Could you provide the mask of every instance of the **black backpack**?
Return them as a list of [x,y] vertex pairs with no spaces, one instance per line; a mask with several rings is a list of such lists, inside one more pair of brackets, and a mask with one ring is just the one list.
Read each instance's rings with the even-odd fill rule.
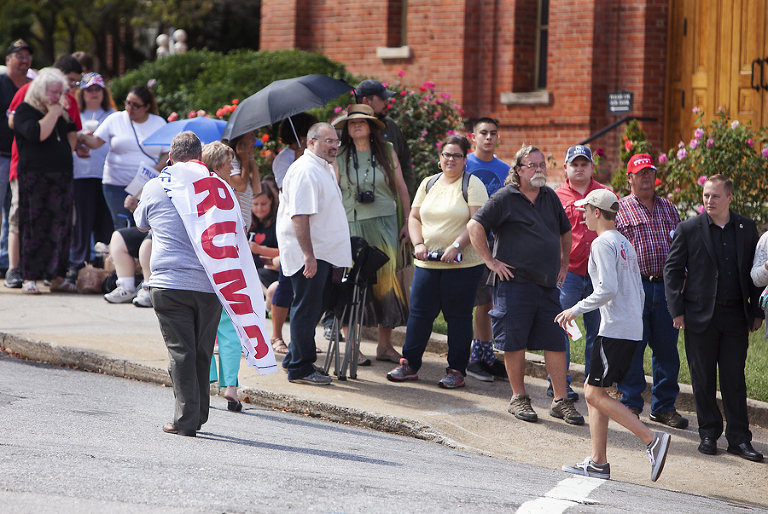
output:
[[[468,185],[470,178],[471,174],[464,171],[462,179],[462,192],[465,202],[469,203],[468,202]],[[428,194],[430,190],[443,173],[441,172],[432,177],[428,182],[426,186],[426,193]]]

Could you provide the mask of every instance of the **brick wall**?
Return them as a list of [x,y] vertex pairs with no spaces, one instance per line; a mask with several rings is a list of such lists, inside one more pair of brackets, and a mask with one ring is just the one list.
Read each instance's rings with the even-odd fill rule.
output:
[[[453,100],[462,105],[468,117],[490,116],[500,119],[502,139],[497,155],[509,161],[523,142],[534,143],[557,160],[557,168],[550,170],[551,181],[561,180],[564,150],[617,119],[607,113],[607,92],[626,88],[634,93],[635,115],[658,117],[659,122],[642,124],[657,152],[662,150],[666,56],[668,0],[550,0],[547,87],[552,99],[548,106],[501,105],[500,93],[532,91],[534,82],[536,3],[532,0],[409,0],[407,4],[407,43],[412,51],[412,59],[385,62],[376,57],[376,48],[391,44],[399,31],[397,11],[403,0],[370,0],[364,3],[342,0],[331,2],[300,0],[262,0],[261,49],[297,48],[323,53],[344,64],[352,73],[374,76],[384,81],[395,81],[401,69],[407,82],[416,87],[426,80],[434,80],[439,91],[451,94]],[[619,129],[591,143],[592,148],[605,147],[610,167],[618,166]]]

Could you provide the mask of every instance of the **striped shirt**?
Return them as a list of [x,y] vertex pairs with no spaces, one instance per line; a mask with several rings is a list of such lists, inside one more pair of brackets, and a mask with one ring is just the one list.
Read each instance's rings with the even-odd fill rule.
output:
[[619,200],[620,208],[616,218],[616,226],[619,232],[627,238],[636,250],[641,275],[650,276],[662,276],[664,266],[670,247],[675,228],[681,221],[677,210],[671,202],[655,194],[652,213],[633,193]]

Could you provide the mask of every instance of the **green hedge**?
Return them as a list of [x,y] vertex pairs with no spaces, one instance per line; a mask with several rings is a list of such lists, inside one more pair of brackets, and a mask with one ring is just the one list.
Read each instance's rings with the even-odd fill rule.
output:
[[[204,110],[212,114],[219,108],[235,99],[243,100],[274,81],[309,74],[322,74],[345,80],[352,86],[357,84],[356,78],[345,70],[344,66],[322,55],[295,50],[265,51],[240,50],[226,54],[201,50],[173,56],[147,63],[121,77],[113,79],[109,85],[116,102],[121,106],[130,88],[135,85],[146,85],[151,80],[157,81],[152,88],[156,96],[160,115],[165,118],[173,112],[177,112],[182,119],[191,110]],[[321,119],[330,119],[333,115],[333,105],[314,113]]]

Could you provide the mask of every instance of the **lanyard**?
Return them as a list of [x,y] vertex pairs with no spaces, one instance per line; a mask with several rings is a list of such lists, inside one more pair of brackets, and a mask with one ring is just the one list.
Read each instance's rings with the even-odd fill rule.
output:
[[[353,163],[356,173],[357,191],[359,198],[360,192],[360,187],[358,170],[359,168],[357,153],[356,148],[353,142],[352,147],[353,147],[352,151]],[[371,147],[371,162],[373,170],[372,189],[375,192],[375,185],[376,173],[375,175],[376,165],[375,156]]]

